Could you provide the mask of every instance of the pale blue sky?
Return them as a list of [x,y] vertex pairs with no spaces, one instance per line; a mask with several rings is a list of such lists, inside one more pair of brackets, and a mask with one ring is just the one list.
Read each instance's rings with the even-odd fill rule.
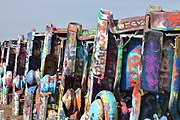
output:
[[160,5],[165,10],[180,10],[180,0],[0,0],[0,40],[5,40],[10,39],[17,38],[18,34],[22,34],[26,35],[34,26],[38,32],[45,31],[45,27],[48,23],[52,22],[57,27],[67,27],[68,23],[74,21],[72,22],[77,22],[82,24],[84,28],[95,28],[97,24],[97,15],[98,11],[102,8],[107,9],[112,11],[115,19],[123,18],[127,17],[140,15],[144,15],[148,5]]

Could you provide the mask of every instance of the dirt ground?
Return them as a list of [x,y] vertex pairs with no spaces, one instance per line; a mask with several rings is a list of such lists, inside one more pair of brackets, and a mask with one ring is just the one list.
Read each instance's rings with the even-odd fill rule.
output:
[[22,115],[15,117],[16,116],[12,116],[12,105],[7,105],[3,106],[5,105],[0,105],[0,120],[23,120],[23,116]]

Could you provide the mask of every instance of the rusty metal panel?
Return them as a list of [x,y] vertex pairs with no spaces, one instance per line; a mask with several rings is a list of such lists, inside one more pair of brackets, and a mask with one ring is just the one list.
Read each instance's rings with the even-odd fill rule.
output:
[[158,84],[160,77],[159,79],[160,74],[161,60],[162,42],[162,38],[163,34],[162,32],[152,31],[145,31],[144,43],[143,52],[142,66],[141,81],[141,85],[143,89],[148,91],[157,92],[158,90]]
[[116,40],[112,37],[109,36],[109,41],[111,42],[108,42],[107,53],[106,67],[105,70],[106,68],[105,72],[105,76],[111,78],[113,77],[114,79],[115,75],[116,67],[117,55],[117,51]]
[[162,54],[161,65],[160,78],[159,85],[159,89],[162,93],[164,90],[169,91],[170,91],[170,86],[172,78],[173,61],[174,51],[173,44],[174,46],[174,37],[169,37],[165,36],[163,40]]

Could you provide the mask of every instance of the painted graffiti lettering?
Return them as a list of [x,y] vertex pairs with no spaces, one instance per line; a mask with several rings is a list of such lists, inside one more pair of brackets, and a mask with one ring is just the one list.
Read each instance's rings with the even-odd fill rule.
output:
[[99,30],[96,41],[96,46],[94,51],[93,64],[93,73],[94,75],[98,75],[99,76],[104,75],[106,63],[106,59],[107,47],[107,42],[108,42],[106,38],[107,38],[107,31],[106,33],[107,25],[107,21],[104,21],[100,23],[98,27],[98,32]]
[[[137,72],[139,71],[136,70],[139,64],[139,57],[137,56],[133,56],[129,58],[128,61],[129,65],[129,69],[128,69],[131,74],[130,77],[130,81],[132,81],[132,82],[136,80],[134,79],[137,79]],[[134,77],[135,75],[136,77]],[[133,77],[133,75],[134,75],[134,76]]]
[[[104,51],[98,51],[97,54],[98,55],[94,57],[94,61],[96,65],[94,67],[96,68],[96,72],[94,73],[99,74],[100,74],[102,71],[103,73],[102,69],[103,71],[103,66],[106,62],[106,58],[104,57],[106,52]],[[100,49],[99,48],[99,50],[100,50]],[[99,72],[100,72],[100,73],[99,73]]]
[[128,22],[118,24],[118,28],[121,29],[125,29],[133,27],[144,26],[145,24],[145,20],[143,19],[141,19],[137,21],[135,20]]
[[134,83],[139,79],[138,72],[138,68],[140,63],[141,51],[141,46],[140,45],[136,47],[131,54],[129,54],[130,57],[128,59],[128,70],[130,82],[131,86],[134,86]]

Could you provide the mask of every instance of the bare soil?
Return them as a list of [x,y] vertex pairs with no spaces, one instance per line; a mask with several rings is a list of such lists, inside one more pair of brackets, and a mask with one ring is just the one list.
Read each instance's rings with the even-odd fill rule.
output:
[[21,115],[17,116],[13,116],[12,113],[12,105],[0,105],[0,120],[23,120],[23,116]]

